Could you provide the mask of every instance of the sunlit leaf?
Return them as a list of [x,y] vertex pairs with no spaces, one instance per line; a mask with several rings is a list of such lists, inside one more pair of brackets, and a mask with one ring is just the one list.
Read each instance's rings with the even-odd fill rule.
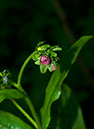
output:
[[43,129],[47,129],[48,126],[51,118],[50,115],[50,111],[51,105],[54,101],[58,99],[61,93],[61,85],[64,80],[67,76],[70,69],[72,65],[76,59],[76,58],[84,44],[90,39],[93,37],[91,36],[84,36],[82,37],[73,45],[72,46],[69,50],[68,48],[68,52],[67,50],[62,56],[63,63],[61,63],[60,68],[57,69],[53,74],[48,84],[46,91],[46,93],[43,106],[41,109],[41,115],[42,123],[42,127]]
[[0,128],[3,129],[34,129],[31,127],[19,118],[15,116],[10,113],[2,111],[0,111]]
[[19,98],[23,98],[27,97],[25,94],[20,91],[16,89],[3,89],[5,90],[0,90],[0,102],[1,102],[5,99]]

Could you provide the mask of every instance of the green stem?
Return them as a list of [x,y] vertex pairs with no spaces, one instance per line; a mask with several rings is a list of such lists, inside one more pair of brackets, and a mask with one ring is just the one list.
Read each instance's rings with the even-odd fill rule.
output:
[[42,128],[38,117],[32,104],[29,98],[25,98],[27,105],[29,105],[29,108],[36,122],[38,126],[38,129],[41,129]]
[[24,115],[37,129],[38,127],[35,121],[25,112],[22,108],[15,100],[11,99],[11,100],[13,103]]
[[[25,100],[34,118],[37,124],[39,129],[41,129],[41,127],[40,122],[38,117],[32,104],[29,97],[27,98],[25,98]],[[26,94],[27,94],[23,88],[22,87],[22,86],[16,88],[20,89],[19,90]]]
[[21,85],[21,80],[23,72],[26,66],[31,59],[35,54],[37,51],[35,51],[26,59],[21,68],[18,76],[18,80],[17,84],[20,85]]
[[[21,81],[22,75],[26,66],[28,63],[36,53],[38,51],[34,51],[25,61],[22,66],[19,73],[18,78],[17,84],[14,84],[14,86],[24,93],[27,94],[24,90],[21,85]],[[38,117],[32,104],[29,98],[25,98],[25,100],[34,118],[38,126],[38,129],[41,129],[41,125]]]

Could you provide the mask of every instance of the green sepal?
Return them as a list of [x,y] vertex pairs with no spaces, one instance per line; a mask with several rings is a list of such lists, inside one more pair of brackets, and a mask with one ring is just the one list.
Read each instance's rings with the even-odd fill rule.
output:
[[35,62],[39,57],[40,53],[37,54],[37,52],[32,58]]
[[0,77],[3,77],[2,73],[0,71]]
[[51,50],[60,46],[56,45],[54,46],[53,46],[49,49]]
[[51,47],[50,46],[49,44],[48,44],[44,44],[46,45],[41,46],[41,50],[46,50]]
[[39,47],[43,44],[44,44],[45,41],[42,41],[38,43],[37,46],[38,47]]
[[57,64],[56,61],[53,60],[52,63],[53,64],[55,68],[57,68]]
[[57,47],[50,50],[54,51],[61,51],[63,49],[61,47]]
[[52,51],[61,51],[63,49],[57,45],[53,46],[49,49]]
[[52,58],[53,57],[57,57],[57,53],[53,52],[50,52]]
[[47,70],[47,65],[40,65],[40,71],[41,73],[45,73]]
[[51,73],[53,70],[51,63],[48,68],[48,69]]
[[34,63],[37,65],[40,65],[40,63],[41,65],[40,60],[38,60]]

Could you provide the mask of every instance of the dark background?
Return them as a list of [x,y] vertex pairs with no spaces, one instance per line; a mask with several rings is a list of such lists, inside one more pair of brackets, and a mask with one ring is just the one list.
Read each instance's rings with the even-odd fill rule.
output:
[[[39,41],[43,41],[45,40],[47,44],[53,45],[57,44],[63,48],[63,50],[67,50],[72,44],[82,36],[89,35],[94,35],[94,0],[71,0],[73,1],[67,0],[57,0],[59,1],[53,0],[40,0],[42,1],[37,0],[33,1],[29,0],[0,0],[0,71],[7,69],[12,73],[12,79],[16,82],[19,71],[24,61],[34,50],[36,46]],[[79,55],[78,59],[72,67],[68,76],[64,82],[70,86],[74,92],[81,106],[86,124],[87,129],[94,129],[94,73],[94,39],[91,39],[83,48]],[[22,85],[29,95],[34,105],[36,110],[38,111],[42,105],[44,96],[44,92],[48,82],[52,73],[47,72],[46,74],[42,75],[39,71],[39,67],[35,65],[33,61],[31,60],[24,72],[22,80]],[[6,111],[13,113],[17,116],[20,116],[24,121],[28,122],[22,115],[13,105],[8,99],[0,104],[0,109]],[[29,114],[29,111],[25,104],[24,100],[17,100],[27,111]],[[59,52],[58,55],[63,62],[62,56]]]

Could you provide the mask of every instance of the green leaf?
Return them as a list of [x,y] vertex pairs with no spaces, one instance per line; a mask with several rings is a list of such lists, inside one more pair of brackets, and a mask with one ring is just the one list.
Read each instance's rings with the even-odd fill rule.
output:
[[0,104],[5,98],[5,96],[1,94],[0,97]]
[[53,73],[51,78],[48,84],[46,91],[46,93],[43,106],[41,109],[41,115],[42,123],[42,127],[43,129],[47,129],[48,126],[51,118],[50,115],[50,111],[51,105],[54,101],[58,99],[61,93],[61,85],[64,80],[67,76],[70,69],[70,68],[74,62],[79,52],[83,46],[88,40],[92,38],[92,36],[85,36],[81,37],[74,45],[73,44],[71,48],[62,55],[62,60],[63,60],[60,66],[60,68],[56,68],[58,69]]
[[1,102],[5,99],[19,98],[23,98],[27,97],[25,94],[20,91],[16,89],[3,89],[5,90],[0,90],[0,102]]
[[41,73],[45,73],[47,70],[47,65],[40,65],[40,71]]
[[3,129],[34,129],[31,127],[19,118],[7,112],[1,111],[0,112],[0,128]]
[[50,48],[50,45],[49,44],[46,44],[42,46],[41,47],[42,50],[47,50],[45,49]]
[[63,49],[60,47],[55,47],[57,48],[53,48],[52,51],[61,51]]
[[60,129],[86,129],[82,113],[81,109],[75,96],[71,89],[66,85],[64,83],[63,88],[63,92],[60,99],[59,111],[60,115],[59,120],[59,125]]
[[54,101],[58,99],[61,93],[61,89],[59,85],[58,87],[57,84],[61,74],[60,73],[60,69],[58,68],[52,75],[52,76],[49,82],[47,87],[46,92],[44,103],[42,108],[41,109],[41,113],[42,125],[42,129],[47,129],[49,123],[51,118],[50,117],[50,111],[51,105]]

